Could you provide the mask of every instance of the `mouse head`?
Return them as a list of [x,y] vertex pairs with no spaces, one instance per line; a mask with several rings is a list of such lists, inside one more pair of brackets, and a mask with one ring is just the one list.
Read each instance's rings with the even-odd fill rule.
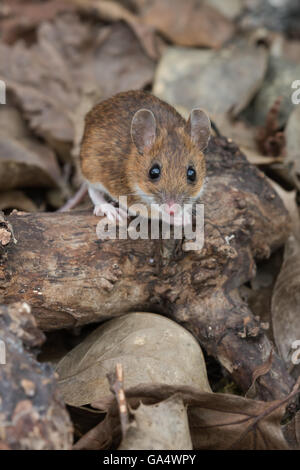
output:
[[[164,129],[158,128],[156,119],[152,111],[145,109],[138,110],[133,117],[131,125],[131,137],[137,151],[135,159],[131,161],[132,168],[128,168],[131,174],[128,174],[132,192],[137,195],[139,200],[148,205],[155,204],[164,205],[164,211],[176,217],[176,207],[197,201],[202,193],[205,177],[205,162],[203,151],[207,146],[210,136],[211,128],[210,121],[206,113],[201,109],[196,108],[192,110],[187,122],[180,127],[174,128],[168,132]],[[131,175],[135,175],[136,180]]]

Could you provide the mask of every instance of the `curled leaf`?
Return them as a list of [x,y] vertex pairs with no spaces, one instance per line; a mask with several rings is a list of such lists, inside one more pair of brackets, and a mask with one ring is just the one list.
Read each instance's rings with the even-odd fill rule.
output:
[[59,376],[59,387],[65,401],[69,404],[78,406],[95,402],[110,394],[109,386],[106,375],[115,370],[116,363],[121,363],[124,370],[124,379],[126,388],[144,383],[180,384],[193,385],[199,389],[209,391],[210,389],[207,378],[205,365],[201,349],[191,334],[174,322],[162,316],[143,312],[126,315],[108,322],[98,328],[59,362],[57,369]]
[[[222,450],[226,449],[245,450],[286,450],[290,448],[282,432],[281,421],[285,412],[286,405],[298,391],[293,391],[290,395],[281,400],[270,402],[264,402],[250,399],[235,395],[201,392],[195,387],[155,384],[143,384],[125,391],[127,401],[130,407],[135,408],[141,403],[148,404],[159,403],[174,395],[182,400],[187,409],[191,436],[194,450]],[[109,400],[103,400],[98,403],[100,409],[106,408],[107,416],[105,420],[89,432],[96,438],[99,448],[104,448],[108,445],[118,446],[120,439],[120,428],[116,399],[112,395]]]

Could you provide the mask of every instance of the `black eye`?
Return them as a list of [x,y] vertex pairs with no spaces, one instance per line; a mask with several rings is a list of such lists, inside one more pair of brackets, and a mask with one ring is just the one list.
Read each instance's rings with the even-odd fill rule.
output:
[[187,178],[188,182],[194,182],[196,179],[196,172],[194,168],[190,167],[187,170]]
[[161,172],[160,168],[158,164],[154,164],[149,171],[149,175],[150,179],[158,179],[160,176]]

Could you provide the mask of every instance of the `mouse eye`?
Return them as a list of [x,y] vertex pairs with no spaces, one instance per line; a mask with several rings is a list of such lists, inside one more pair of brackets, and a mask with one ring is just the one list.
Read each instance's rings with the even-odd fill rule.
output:
[[149,171],[149,175],[150,179],[154,180],[159,178],[161,173],[160,165],[156,164],[154,165],[153,165]]
[[187,178],[188,182],[194,182],[196,179],[196,172],[194,168],[190,167],[187,170]]

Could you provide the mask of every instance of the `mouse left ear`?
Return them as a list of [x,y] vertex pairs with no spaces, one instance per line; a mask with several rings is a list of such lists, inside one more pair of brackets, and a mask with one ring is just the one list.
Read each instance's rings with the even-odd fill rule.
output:
[[131,125],[131,138],[137,149],[140,154],[143,154],[146,148],[150,148],[154,143],[156,136],[156,121],[153,112],[147,109],[140,109],[134,114]]
[[210,137],[211,133],[211,124],[210,120],[208,116],[204,110],[199,108],[196,108],[192,110],[186,125],[186,131],[190,134],[192,141],[196,144],[198,148],[202,151],[207,147]]

